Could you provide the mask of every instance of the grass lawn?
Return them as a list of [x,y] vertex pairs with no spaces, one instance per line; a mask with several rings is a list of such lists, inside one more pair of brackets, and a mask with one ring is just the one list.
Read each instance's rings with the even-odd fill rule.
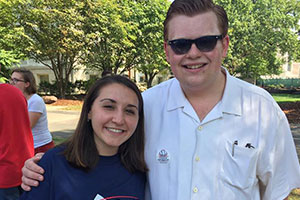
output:
[[58,136],[52,135],[52,139],[53,139],[55,145],[57,145],[65,141],[67,138],[65,138]]
[[82,108],[82,104],[80,105],[69,105],[62,108],[62,110],[74,110],[72,111],[76,110],[74,111],[80,111]]
[[278,102],[291,102],[300,101],[300,94],[271,94],[276,101],[276,102],[280,103]]
[[300,189],[296,189],[295,190],[294,189],[289,197],[289,200],[300,200]]

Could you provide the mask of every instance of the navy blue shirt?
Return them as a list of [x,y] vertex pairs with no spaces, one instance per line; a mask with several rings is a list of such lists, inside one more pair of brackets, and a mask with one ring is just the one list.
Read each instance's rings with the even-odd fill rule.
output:
[[45,170],[44,179],[38,187],[32,187],[31,192],[24,192],[20,199],[22,200],[29,199],[38,200],[36,199],[49,200],[98,200],[106,198],[112,200],[132,200],[137,199],[141,200],[144,199],[144,193],[146,177],[145,173],[137,172],[132,174],[126,170],[120,161],[119,155],[111,156],[100,156],[99,162],[95,168],[88,172],[72,167],[61,153],[64,149],[61,147],[57,147],[50,150],[44,155],[39,164]]

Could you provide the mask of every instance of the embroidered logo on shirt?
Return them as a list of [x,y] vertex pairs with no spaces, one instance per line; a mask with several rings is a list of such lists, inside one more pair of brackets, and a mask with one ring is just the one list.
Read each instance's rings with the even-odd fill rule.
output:
[[157,155],[157,159],[160,163],[165,164],[169,162],[170,158],[170,157],[168,153],[165,149],[163,149],[159,151]]

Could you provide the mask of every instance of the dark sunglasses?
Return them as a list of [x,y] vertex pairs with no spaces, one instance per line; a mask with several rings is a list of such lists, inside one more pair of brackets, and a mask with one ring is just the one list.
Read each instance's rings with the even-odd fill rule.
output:
[[194,42],[199,50],[199,51],[206,52],[212,51],[215,47],[217,43],[217,41],[223,39],[223,36],[221,35],[212,35],[210,36],[203,36],[193,40],[191,39],[178,39],[172,40],[167,42],[171,47],[174,52],[179,55],[187,53],[190,49]]

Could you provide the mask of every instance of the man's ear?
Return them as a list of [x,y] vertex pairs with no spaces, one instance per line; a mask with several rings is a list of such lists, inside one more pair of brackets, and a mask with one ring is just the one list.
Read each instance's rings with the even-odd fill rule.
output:
[[222,55],[224,59],[227,55],[227,54],[229,46],[229,37],[227,34],[222,40],[223,51],[223,55]]
[[169,51],[167,42],[165,40],[164,45],[164,49],[166,57],[167,62],[170,63],[169,60],[169,54],[170,52]]

